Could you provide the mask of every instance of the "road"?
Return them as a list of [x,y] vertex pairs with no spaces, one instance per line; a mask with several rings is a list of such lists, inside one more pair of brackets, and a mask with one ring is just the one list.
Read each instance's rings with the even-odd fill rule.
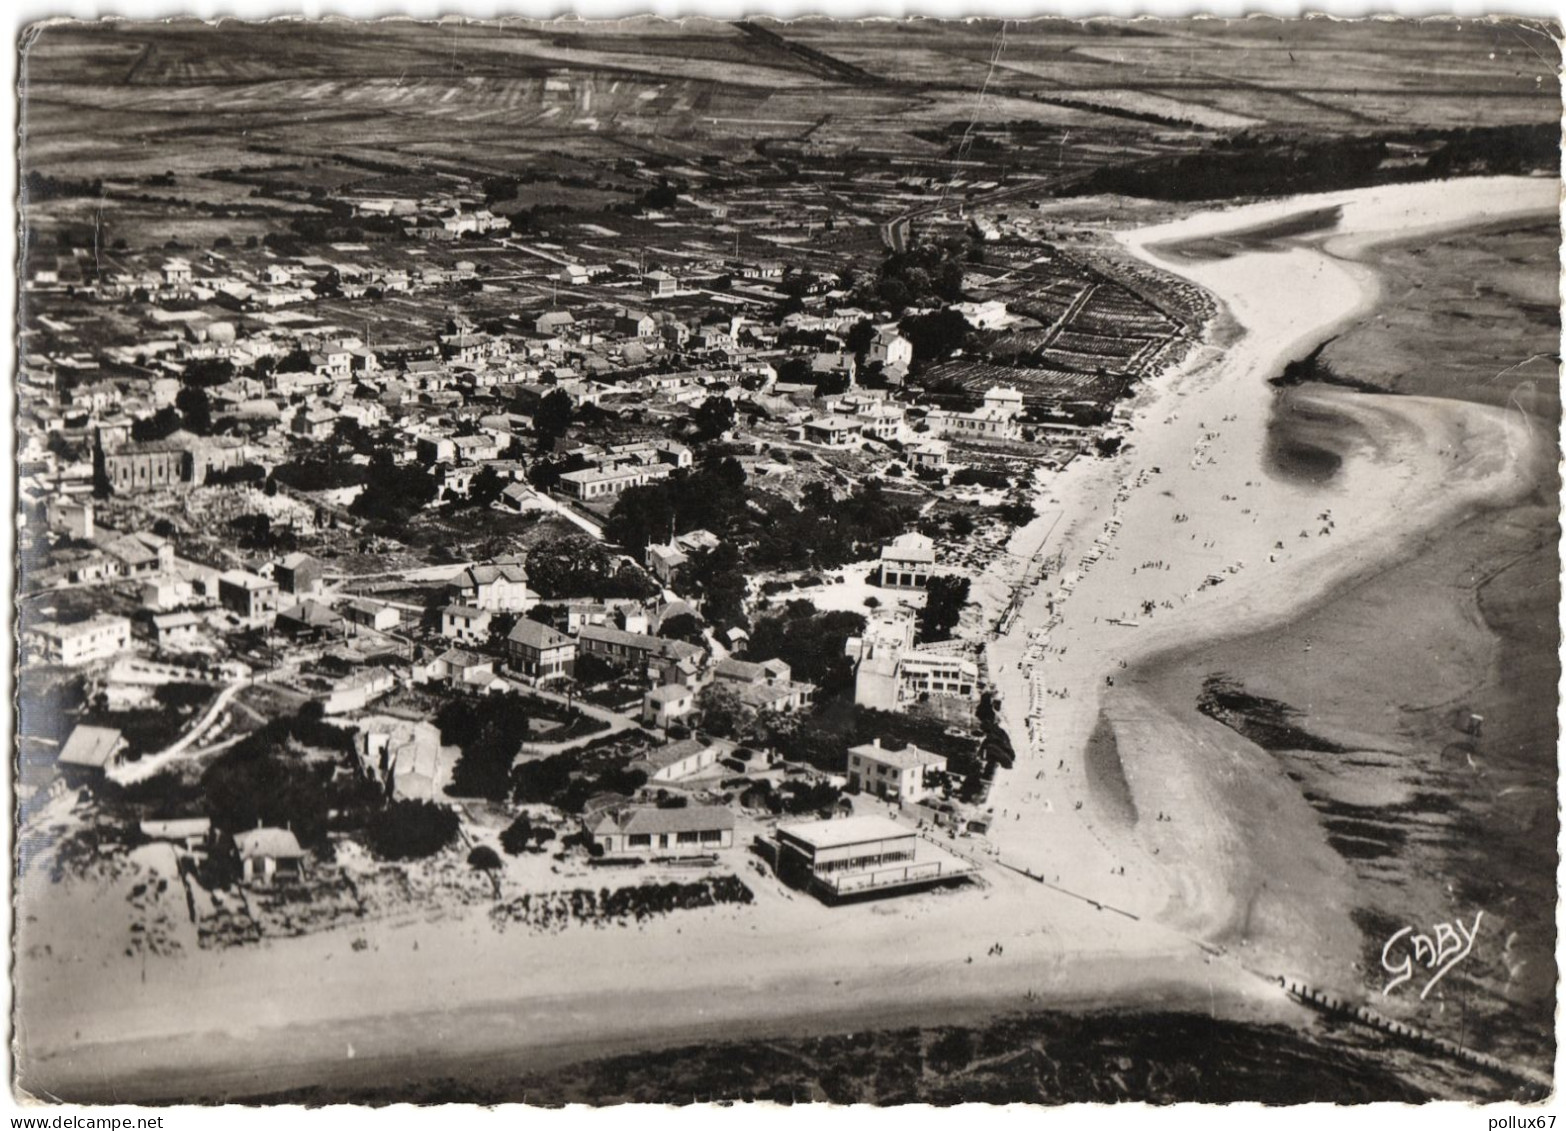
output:
[[251,685],[252,681],[248,679],[234,682],[224,688],[194,726],[175,742],[162,751],[134,762],[124,763],[108,770],[106,776],[121,785],[139,782],[161,772],[178,759],[210,728],[218,716],[239,691]]

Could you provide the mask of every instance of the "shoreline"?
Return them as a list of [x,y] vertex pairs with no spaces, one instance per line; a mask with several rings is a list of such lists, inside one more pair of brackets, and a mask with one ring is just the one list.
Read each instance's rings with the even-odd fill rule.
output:
[[[1010,633],[991,641],[992,668],[1004,685],[1007,725],[1022,756],[1010,776],[997,781],[997,806],[1045,798],[1052,835],[1017,847],[1040,855],[1051,850],[1138,875],[1139,882],[1118,881],[1141,910],[1214,941],[1261,945],[1303,974],[1328,983],[1352,965],[1354,932],[1317,928],[1268,891],[1268,867],[1234,868],[1238,823],[1201,809],[1247,801],[1279,806],[1304,847],[1292,855],[1276,844],[1273,863],[1298,889],[1327,895],[1344,874],[1343,862],[1327,849],[1308,807],[1241,762],[1220,735],[1170,724],[1161,749],[1121,752],[1137,809],[1164,814],[1159,799],[1206,826],[1184,837],[1164,825],[1132,831],[1114,798],[1094,797],[1082,755],[1102,719],[1101,692],[1117,670],[1163,651],[1267,630],[1331,599],[1332,594],[1397,564],[1442,524],[1526,494],[1534,436],[1509,413],[1463,402],[1312,388],[1305,396],[1358,423],[1370,440],[1349,456],[1335,486],[1322,490],[1281,484],[1260,459],[1276,393],[1265,380],[1374,308],[1382,284],[1373,268],[1333,254],[1553,211],[1554,182],[1508,177],[1476,216],[1440,182],[1247,206],[1126,233],[1120,240],[1134,252],[1178,238],[1208,239],[1331,203],[1365,229],[1290,236],[1288,245],[1176,265],[1151,262],[1207,289],[1221,302],[1219,320],[1246,328],[1227,354],[1159,383],[1137,407],[1125,452],[1039,494],[1040,504],[1081,516],[1075,527],[1033,556],[1063,554],[1062,574],[1039,585]],[[1195,528],[1218,585],[1203,593],[1200,570],[1171,578],[1168,546]],[[1206,882],[1177,874],[1152,857],[1173,848]],[[1268,308],[1268,294],[1288,293],[1308,314],[1303,320]],[[1210,464],[1241,465],[1218,485],[1205,482]],[[1411,235],[1386,222],[1393,210],[1416,218]],[[1277,526],[1277,539],[1246,532],[1264,517]],[[1250,779],[1226,796],[1215,782],[1237,775]],[[1023,794],[1028,772],[1054,783]],[[1181,764],[1167,752],[1187,747],[1203,752]],[[1175,511],[1190,514],[1190,525],[1164,526]],[[1259,908],[1272,927],[1252,938]],[[1148,504],[1159,493],[1176,501],[1163,507]],[[1057,597],[1052,629],[1048,597]]]
[[[164,1095],[185,1075],[257,1080],[249,1095],[297,1085],[271,1083],[278,1072],[341,1078],[372,1065],[489,1064],[501,1072],[524,1054],[557,1063],[639,1047],[685,1043],[694,1030],[735,1037],[813,1031],[840,1018],[941,1017],[963,1008],[992,1015],[1012,1009],[1138,1009],[1172,999],[1252,1015],[1301,1017],[1267,975],[1328,973],[1345,955],[1343,938],[1323,939],[1309,923],[1320,893],[1339,877],[1327,856],[1287,842],[1302,817],[1275,782],[1245,779],[1234,788],[1263,790],[1280,808],[1273,877],[1289,880],[1301,911],[1278,910],[1247,871],[1216,867],[1245,843],[1230,826],[1198,816],[1213,795],[1202,792],[1222,761],[1163,773],[1173,788],[1187,789],[1164,856],[1125,827],[1087,790],[1080,754],[1098,718],[1096,688],[1117,662],[1200,630],[1251,631],[1284,615],[1285,599],[1308,603],[1341,583],[1322,562],[1345,543],[1383,556],[1449,511],[1450,498],[1416,512],[1403,506],[1408,485],[1396,461],[1408,446],[1445,439],[1464,448],[1509,432],[1489,414],[1470,418],[1419,398],[1397,397],[1398,406],[1363,409],[1384,450],[1355,456],[1348,477],[1383,505],[1340,518],[1341,533],[1296,555],[1275,585],[1256,584],[1260,561],[1156,631],[1085,623],[1122,610],[1108,576],[1153,555],[1171,524],[1133,521],[1063,605],[1069,616],[1042,665],[1045,688],[1080,694],[1046,701],[1047,729],[1036,751],[1017,712],[1028,706],[1020,664],[1056,577],[1025,603],[1013,632],[990,642],[992,672],[1007,679],[1005,721],[1020,757],[992,791],[1001,854],[1096,900],[1145,916],[1142,923],[1119,918],[991,866],[982,888],[828,910],[794,898],[737,865],[758,900],[742,914],[714,909],[631,928],[541,936],[496,933],[479,911],[381,932],[371,951],[353,954],[348,931],[268,943],[251,951],[201,952],[151,963],[137,984],[132,965],[119,959],[101,986],[77,966],[18,954],[18,1087],[36,1091],[128,1085],[145,1072]],[[1180,480],[1181,505],[1229,521],[1228,502],[1196,500],[1210,473],[1189,454],[1208,429],[1191,400],[1245,416],[1200,449],[1206,459],[1256,459],[1273,392],[1264,380],[1322,326],[1285,320],[1273,329],[1252,327],[1221,357],[1204,346],[1138,405],[1129,450],[1112,461],[1074,464],[1040,498],[1041,544],[1029,557],[1069,547],[1069,572],[1118,502],[1132,511]],[[1352,315],[1375,280],[1315,249],[1265,253],[1316,279],[1338,322]],[[1473,467],[1474,505],[1507,486],[1509,468]],[[1317,493],[1277,487],[1267,505],[1314,514]],[[1119,752],[1132,767],[1167,765],[1166,750]],[[1373,529],[1390,512],[1409,524],[1384,543]],[[846,929],[866,962],[845,961],[833,947]],[[1074,521],[1054,537],[1044,495]],[[1151,458],[1168,465],[1139,488],[1126,487]],[[1158,594],[1178,595],[1192,580],[1159,574]],[[1321,206],[1317,197],[1266,204],[1272,212]],[[1005,961],[980,960],[991,939],[1006,941]],[[1349,280],[1360,299],[1346,308],[1334,287]],[[1127,773],[1133,792],[1150,788],[1141,769]],[[1153,432],[1162,412],[1181,425]],[[1201,950],[1203,940],[1227,949],[1217,958]],[[1215,224],[1234,211],[1187,218]],[[1289,948],[1276,943],[1292,931],[1302,942]],[[1221,522],[1175,527],[1179,535]],[[1304,573],[1322,584],[1312,597]]]

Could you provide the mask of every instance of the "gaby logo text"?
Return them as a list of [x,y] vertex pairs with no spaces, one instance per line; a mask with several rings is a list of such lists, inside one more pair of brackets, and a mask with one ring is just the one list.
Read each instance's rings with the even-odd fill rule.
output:
[[1483,916],[1481,911],[1476,913],[1471,927],[1458,918],[1454,923],[1437,923],[1432,934],[1414,934],[1414,927],[1405,927],[1393,934],[1384,945],[1382,953],[1382,967],[1392,976],[1383,989],[1383,997],[1389,996],[1395,989],[1414,978],[1417,964],[1434,972],[1418,995],[1422,1001],[1440,980],[1471,953]]

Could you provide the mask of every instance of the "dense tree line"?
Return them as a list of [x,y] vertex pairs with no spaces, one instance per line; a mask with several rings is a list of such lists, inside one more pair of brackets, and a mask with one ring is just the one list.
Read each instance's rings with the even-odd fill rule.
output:
[[[1131,165],[1101,167],[1079,184],[1078,191],[1088,194],[1113,193],[1157,200],[1191,201],[1250,196],[1279,196],[1464,175],[1513,174],[1560,167],[1558,125],[1513,125],[1322,139],[1264,138],[1244,134],[1224,139],[1201,152]],[[1386,165],[1392,143],[1427,148],[1424,160]]]
[[909,306],[935,306],[962,300],[963,265],[968,257],[969,241],[960,235],[944,239],[918,243],[900,252],[891,252],[883,260],[874,276],[860,279],[854,289],[853,300],[855,304],[873,310],[886,309],[896,316]]
[[450,807],[423,800],[395,800],[370,815],[366,828],[367,840],[373,851],[383,858],[395,860],[423,859],[434,855],[456,841],[459,825],[458,813]]
[[354,731],[324,721],[318,704],[308,704],[298,714],[273,719],[218,756],[200,778],[203,809],[215,827],[230,835],[261,825],[290,828],[303,845],[316,848],[324,844],[331,810],[366,813],[379,790],[361,790],[354,783],[336,780],[336,759],[304,758],[301,747],[343,756],[353,753]]
[[746,477],[742,466],[731,457],[723,457],[690,469],[682,469],[660,482],[627,489],[617,500],[606,523],[605,536],[639,558],[649,544],[663,544],[675,535],[705,529],[726,538],[733,535],[746,517]]
[[616,598],[643,598],[656,594],[657,587],[640,568],[611,554],[586,533],[572,533],[535,545],[530,552],[527,564],[530,585],[545,600],[584,597],[600,600]]

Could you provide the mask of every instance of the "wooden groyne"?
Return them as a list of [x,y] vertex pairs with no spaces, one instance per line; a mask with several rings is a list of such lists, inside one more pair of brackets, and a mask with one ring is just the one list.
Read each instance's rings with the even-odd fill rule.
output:
[[1418,1027],[1389,1018],[1371,1009],[1309,986],[1302,982],[1281,977],[1277,980],[1291,997],[1324,1014],[1367,1026],[1421,1051],[1441,1054],[1542,1089],[1547,1095],[1554,1092],[1554,1080],[1549,1074],[1472,1049]]

